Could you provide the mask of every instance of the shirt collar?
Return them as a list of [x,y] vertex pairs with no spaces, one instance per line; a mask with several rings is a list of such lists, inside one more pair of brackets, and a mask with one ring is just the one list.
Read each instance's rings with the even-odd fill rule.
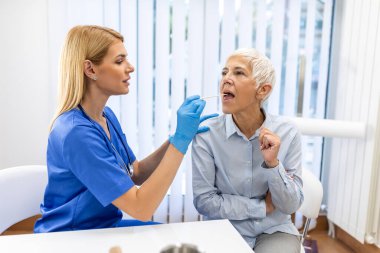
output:
[[[244,136],[241,132],[239,128],[238,128],[233,120],[232,114],[226,114],[225,120],[226,132],[226,137],[227,139],[235,133],[236,133],[241,136]],[[262,111],[265,117],[265,119],[262,125],[264,127],[269,128],[271,124],[272,120],[272,119],[271,115],[266,113],[265,109],[261,108]],[[257,130],[256,133],[249,139],[251,139],[259,135],[259,133]]]

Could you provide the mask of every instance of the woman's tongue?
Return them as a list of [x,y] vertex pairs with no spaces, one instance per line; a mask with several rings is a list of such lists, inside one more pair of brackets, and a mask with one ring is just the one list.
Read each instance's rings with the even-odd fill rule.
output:
[[235,96],[231,93],[224,93],[223,96],[224,101],[225,100],[229,100],[234,98]]

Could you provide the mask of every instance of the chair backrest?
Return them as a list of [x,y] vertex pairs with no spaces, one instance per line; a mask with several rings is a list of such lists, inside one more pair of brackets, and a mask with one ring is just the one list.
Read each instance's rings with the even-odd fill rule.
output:
[[319,214],[321,204],[323,195],[323,190],[321,182],[318,179],[310,170],[303,169],[302,173],[303,187],[304,200],[299,210],[306,218],[317,218]]
[[46,166],[38,165],[32,165],[28,166],[22,166],[9,168],[0,170],[0,234],[13,224],[40,213],[40,205],[43,198],[45,188],[47,184],[47,170]]

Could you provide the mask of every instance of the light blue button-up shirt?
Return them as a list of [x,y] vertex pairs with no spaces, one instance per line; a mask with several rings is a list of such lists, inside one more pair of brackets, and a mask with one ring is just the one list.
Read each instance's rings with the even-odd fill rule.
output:
[[[194,204],[199,213],[203,215],[205,219],[228,219],[240,233],[250,246],[254,247],[256,238],[259,234],[266,233],[270,234],[278,231],[298,235],[298,231],[292,223],[290,214],[294,213],[300,206],[303,200],[301,173],[302,169],[301,152],[301,137],[296,127],[282,118],[267,114],[263,126],[275,133],[281,138],[281,145],[278,155],[279,165],[274,168],[266,168],[260,149],[259,140],[259,130],[249,139],[241,132],[234,122],[231,114],[227,114],[209,120],[204,123],[211,128],[208,132],[198,134],[193,141],[192,150],[193,182]],[[265,197],[269,189],[272,195],[272,201],[275,209],[271,214],[266,215]]]

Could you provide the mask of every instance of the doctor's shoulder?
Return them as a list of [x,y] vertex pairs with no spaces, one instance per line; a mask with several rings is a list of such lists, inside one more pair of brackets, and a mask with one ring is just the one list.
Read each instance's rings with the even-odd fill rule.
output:
[[50,136],[54,136],[57,137],[62,140],[66,138],[66,137],[74,132],[79,133],[77,132],[81,132],[85,133],[88,129],[94,128],[93,127],[92,123],[85,118],[80,110],[76,108],[73,109],[68,111],[64,113],[57,117],[52,127],[50,134]]

